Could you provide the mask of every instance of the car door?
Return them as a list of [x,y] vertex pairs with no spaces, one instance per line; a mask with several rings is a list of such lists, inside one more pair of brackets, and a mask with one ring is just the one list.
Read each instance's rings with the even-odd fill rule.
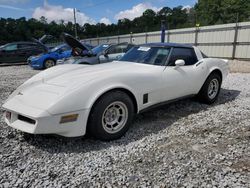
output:
[[23,62],[27,61],[28,57],[30,57],[32,54],[32,46],[28,43],[21,43],[16,47],[18,47],[18,51],[17,56],[18,54],[18,60],[19,62]]
[[[197,94],[203,82],[201,78],[202,78],[206,71],[206,68],[204,64],[200,63],[201,61],[198,64],[198,59],[193,48],[175,48],[177,47],[173,48],[172,49],[168,63],[163,73],[163,87],[164,85],[163,93],[163,100],[165,101],[174,99],[191,95],[196,94]],[[185,65],[181,66],[176,66],[175,64],[176,60],[183,60],[185,61]]]
[[114,61],[120,59],[125,53],[127,51],[128,45],[127,43],[122,43],[120,44],[114,45],[108,48],[106,51],[105,55],[100,55],[99,57],[100,63],[102,63]]
[[18,60],[17,48],[17,44],[15,43],[11,43],[13,44],[9,44],[2,48],[0,54],[0,62],[3,63],[8,63],[17,62]]

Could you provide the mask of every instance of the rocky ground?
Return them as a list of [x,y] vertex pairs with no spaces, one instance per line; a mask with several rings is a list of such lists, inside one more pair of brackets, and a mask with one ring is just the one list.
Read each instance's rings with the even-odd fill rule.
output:
[[[127,134],[119,140],[108,142],[103,142],[88,138],[66,138],[49,135],[27,135],[8,127],[1,117],[0,124],[0,187],[71,187],[75,186],[88,187],[112,187],[225,187],[250,187],[250,74],[233,73],[225,81],[218,102],[210,106],[199,103],[191,99],[178,102],[138,115]],[[13,67],[0,67],[0,106],[15,88],[37,72],[25,66],[15,66]],[[4,113],[1,108],[0,117]]]

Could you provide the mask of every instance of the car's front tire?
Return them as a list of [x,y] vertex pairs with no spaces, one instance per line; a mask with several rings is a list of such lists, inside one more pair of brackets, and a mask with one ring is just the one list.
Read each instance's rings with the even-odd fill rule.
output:
[[211,104],[215,102],[218,98],[218,96],[220,92],[222,80],[221,76],[217,73],[215,72],[209,75],[209,76],[203,85],[198,95],[198,97],[200,101],[207,104]]
[[44,67],[45,69],[55,66],[56,64],[55,60],[51,59],[46,59],[44,62]]
[[125,93],[121,91],[111,91],[111,92],[104,94],[94,105],[91,111],[88,122],[88,131],[91,135],[100,140],[107,141],[117,139],[124,135],[127,130],[128,130],[131,123],[133,119],[134,113],[134,106],[132,101],[130,97]]

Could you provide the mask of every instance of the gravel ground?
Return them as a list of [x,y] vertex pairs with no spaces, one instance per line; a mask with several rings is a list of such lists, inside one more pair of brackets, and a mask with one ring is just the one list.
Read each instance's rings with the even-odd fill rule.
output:
[[[65,138],[51,135],[28,135],[8,127],[1,118],[0,125],[0,187],[91,187],[171,187],[250,187],[250,74],[237,74],[230,74],[225,82],[217,103],[211,106],[201,104],[191,99],[178,102],[138,115],[127,134],[119,140],[108,142],[103,142],[88,138]],[[38,72],[30,69],[26,66],[18,66],[14,67],[0,67],[0,101],[1,105],[13,89]],[[3,112],[1,109],[0,113],[1,117]]]
[[230,60],[229,62],[230,68],[230,72],[235,73],[250,73],[250,62],[248,61],[231,60]]

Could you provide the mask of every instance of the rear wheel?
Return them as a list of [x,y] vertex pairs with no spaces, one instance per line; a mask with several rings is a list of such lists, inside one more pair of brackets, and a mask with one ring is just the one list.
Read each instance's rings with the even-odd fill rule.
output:
[[199,98],[201,102],[203,102],[207,104],[211,104],[215,102],[217,99],[220,91],[221,85],[222,80],[221,79],[220,75],[216,73],[212,73],[207,79],[201,89],[198,95],[198,99]]
[[52,59],[48,59],[44,61],[44,67],[45,69],[55,66],[55,61]]
[[91,111],[88,123],[88,130],[91,135],[98,139],[106,141],[117,139],[121,137],[128,130],[134,115],[134,108],[133,103],[129,96],[125,93],[120,91],[113,91],[108,93],[103,96],[96,102]]

